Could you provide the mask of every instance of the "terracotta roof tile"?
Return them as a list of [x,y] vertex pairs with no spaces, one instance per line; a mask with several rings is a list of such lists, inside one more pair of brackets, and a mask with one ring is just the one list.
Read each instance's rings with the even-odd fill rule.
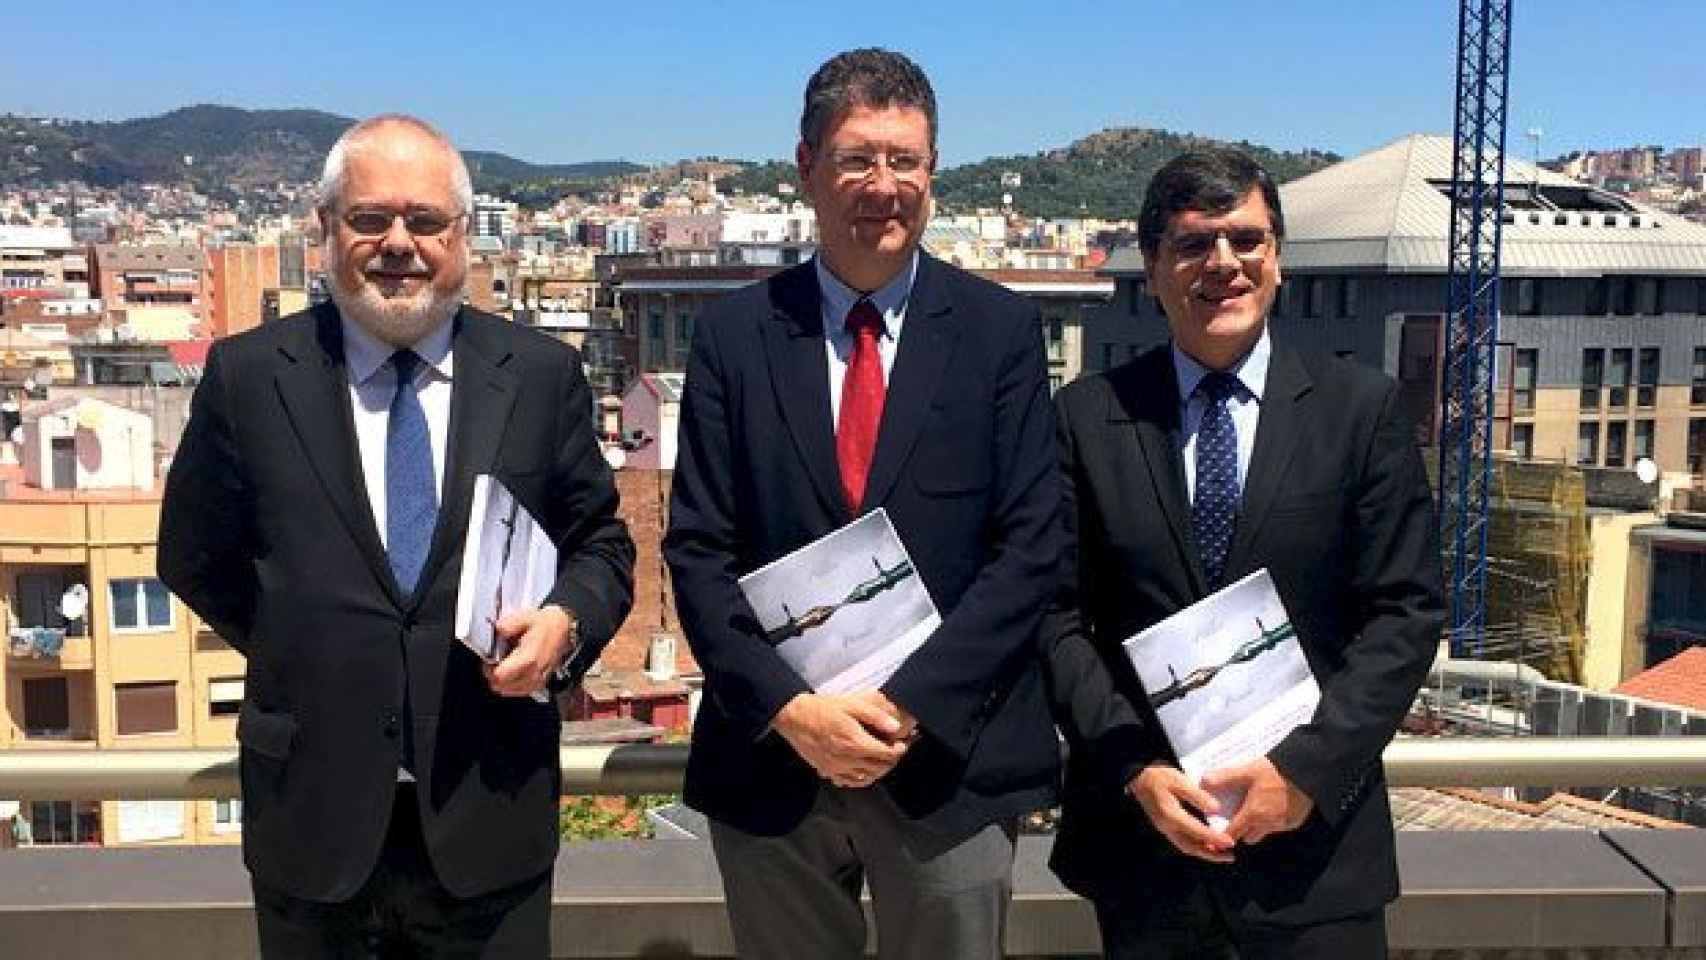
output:
[[1612,692],[1683,707],[1698,711],[1706,711],[1706,647],[1692,647],[1618,685]]

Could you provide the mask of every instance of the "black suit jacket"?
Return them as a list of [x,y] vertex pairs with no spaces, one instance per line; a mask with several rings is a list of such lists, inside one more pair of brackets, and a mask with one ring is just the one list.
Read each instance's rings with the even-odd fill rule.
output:
[[[924,734],[883,784],[907,815],[955,836],[1052,800],[1059,759],[1036,655],[1037,627],[1057,577],[1059,499],[1045,366],[1036,308],[1001,287],[922,254],[889,382],[865,508],[885,507],[943,618],[942,625],[884,686],[885,694],[917,717]],[[696,718],[685,800],[708,815],[754,834],[777,835],[793,829],[808,812],[821,781],[769,725],[779,709],[808,686],[766,643],[736,578],[850,521],[839,485],[818,283],[810,261],[723,298],[700,317],[687,375],[666,547],[685,635],[706,675],[706,696]]]
[[1209,866],[1175,853],[1122,790],[1125,779],[1150,760],[1173,760],[1121,645],[1131,635],[1207,595],[1192,535],[1180,443],[1179,395],[1170,347],[1166,343],[1111,371],[1073,383],[1057,396],[1068,531],[1067,582],[1051,631],[1050,680],[1060,724],[1071,744],[1062,821],[1052,863],[1067,885],[1088,896],[1135,892],[1161,901],[1189,889],[1193,877],[1208,875],[1255,919],[1284,923],[1312,923],[1377,909],[1398,894],[1397,875],[1381,754],[1411,702],[1433,656],[1443,623],[1440,560],[1431,495],[1392,381],[1349,361],[1305,355],[1275,341],[1225,581],[1268,568],[1323,691],[1317,714],[1268,754],[1280,772],[1314,801],[1314,811],[1300,829],[1239,849],[1234,867]]
[[555,705],[498,696],[488,690],[478,659],[452,637],[461,552],[475,474],[496,473],[547,528],[561,549],[560,574],[548,600],[576,613],[583,643],[574,665],[583,672],[617,628],[630,605],[633,546],[615,511],[618,497],[591,430],[589,391],[572,348],[466,307],[454,321],[454,374],[442,503],[427,560],[414,595],[403,595],[391,574],[361,478],[337,310],[330,303],[214,344],[167,482],[157,564],[166,584],[247,659],[246,693],[238,721],[245,858],[257,880],[299,898],[334,902],[351,896],[372,872],[383,841],[401,759],[412,753],[426,843],[440,879],[456,895],[471,896],[533,877],[550,868],[557,848],[558,714]]

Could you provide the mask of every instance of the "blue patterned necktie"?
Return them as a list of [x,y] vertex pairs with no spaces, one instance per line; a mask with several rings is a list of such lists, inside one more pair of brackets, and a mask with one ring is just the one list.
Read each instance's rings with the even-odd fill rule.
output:
[[385,458],[387,553],[396,581],[405,594],[413,593],[426,558],[436,520],[438,502],[429,429],[413,380],[421,360],[413,351],[404,350],[394,353],[390,360],[398,378],[388,417]]
[[1195,488],[1191,514],[1193,532],[1209,590],[1221,587],[1230,545],[1235,530],[1240,491],[1237,469],[1237,435],[1227,402],[1239,390],[1239,383],[1233,375],[1215,370],[1206,375],[1196,389],[1207,401],[1196,437],[1195,462]]

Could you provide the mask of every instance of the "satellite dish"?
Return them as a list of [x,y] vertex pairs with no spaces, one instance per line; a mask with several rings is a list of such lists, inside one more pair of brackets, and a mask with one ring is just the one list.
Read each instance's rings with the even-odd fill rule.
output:
[[62,617],[69,621],[83,620],[87,612],[89,600],[89,592],[87,586],[81,583],[77,583],[68,588],[61,597],[59,611]]
[[1640,458],[1635,465],[1635,472],[1639,480],[1644,484],[1650,485],[1657,481],[1661,472],[1656,464],[1651,458]]

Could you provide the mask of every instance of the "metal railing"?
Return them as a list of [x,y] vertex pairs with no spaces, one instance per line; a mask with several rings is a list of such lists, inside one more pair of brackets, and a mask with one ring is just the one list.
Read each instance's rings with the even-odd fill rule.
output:
[[[1502,738],[1458,737],[1450,738],[1402,738],[1391,743],[1383,758],[1391,786],[1514,787],[1637,786],[1706,787],[1706,737],[1546,737]],[[239,791],[235,747],[155,750],[56,750],[0,751],[0,797],[27,797],[33,800],[188,798],[235,797]],[[564,794],[630,795],[680,792],[688,750],[685,745],[626,744],[609,746],[565,746],[560,749]]]

